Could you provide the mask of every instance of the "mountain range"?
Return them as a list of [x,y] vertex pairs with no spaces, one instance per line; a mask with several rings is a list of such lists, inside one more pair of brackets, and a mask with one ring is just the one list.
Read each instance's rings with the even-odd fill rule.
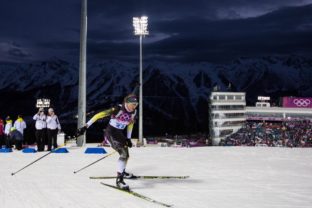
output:
[[[208,132],[208,102],[210,92],[218,86],[219,91],[241,91],[246,92],[247,105],[254,105],[258,95],[271,97],[273,103],[278,104],[279,97],[286,96],[312,97],[312,58],[295,55],[287,56],[271,56],[254,58],[242,57],[228,64],[215,64],[203,62],[197,63],[178,63],[156,62],[144,63],[143,81],[143,92],[144,98],[143,103],[144,129],[145,135],[161,135],[165,133],[174,134],[201,132]],[[50,60],[30,63],[0,63],[0,95],[1,99],[0,106],[0,117],[4,118],[10,114],[13,118],[18,114],[22,114],[30,124],[31,118],[36,112],[36,98],[48,98],[58,114],[63,125],[72,127],[76,125],[75,115],[77,114],[78,82],[79,66],[57,58],[51,58]],[[100,63],[91,63],[87,65],[87,112],[96,112],[110,107],[121,102],[124,96],[131,92],[138,82],[139,76],[138,63],[134,63],[115,61],[104,61]],[[97,128],[102,128],[100,123]]]

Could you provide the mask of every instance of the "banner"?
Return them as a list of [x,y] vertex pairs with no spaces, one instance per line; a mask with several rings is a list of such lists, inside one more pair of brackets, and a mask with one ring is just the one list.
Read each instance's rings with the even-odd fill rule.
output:
[[283,107],[296,108],[312,108],[312,98],[296,97],[283,97]]

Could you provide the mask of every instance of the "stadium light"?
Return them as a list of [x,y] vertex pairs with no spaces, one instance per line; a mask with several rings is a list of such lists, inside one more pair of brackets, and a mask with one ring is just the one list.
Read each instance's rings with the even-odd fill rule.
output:
[[136,35],[143,36],[148,35],[149,33],[147,29],[148,23],[148,18],[147,16],[143,16],[141,17],[133,17],[134,34]]
[[42,98],[38,99],[37,98],[36,107],[39,108],[46,108],[50,107],[50,99]]
[[146,16],[142,16],[140,17],[133,17],[134,35],[139,36],[140,38],[140,71],[139,85],[140,83],[139,90],[139,135],[139,140],[143,145],[143,75],[142,70],[143,72],[142,65],[142,37],[149,34],[148,29],[147,31],[148,21],[148,17]]

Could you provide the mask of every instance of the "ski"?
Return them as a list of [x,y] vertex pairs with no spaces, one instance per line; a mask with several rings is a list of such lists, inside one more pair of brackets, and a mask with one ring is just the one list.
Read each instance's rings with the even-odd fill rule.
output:
[[167,207],[171,207],[173,206],[162,202],[157,201],[148,197],[138,193],[131,190],[128,190],[122,189],[116,186],[108,184],[101,182],[102,185],[124,192],[136,197],[140,198],[147,201],[157,204]]
[[[186,179],[190,177],[188,176],[135,176],[132,178],[123,178],[126,179]],[[92,176],[88,178],[92,179],[114,179],[117,177],[115,176]]]

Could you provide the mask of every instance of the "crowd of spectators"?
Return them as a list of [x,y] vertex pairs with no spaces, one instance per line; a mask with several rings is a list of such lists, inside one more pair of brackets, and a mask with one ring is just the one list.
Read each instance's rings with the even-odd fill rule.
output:
[[[47,150],[51,152],[52,147],[57,149],[57,133],[61,131],[61,126],[57,116],[55,114],[53,108],[49,108],[46,113],[44,108],[39,108],[38,112],[33,116],[33,121],[35,124],[36,131],[35,135],[36,137],[37,151],[44,151],[46,143],[48,147]],[[22,149],[25,138],[24,137],[24,131],[27,127],[26,123],[22,116],[23,115],[18,115],[14,123],[10,116],[6,117],[4,122],[0,117],[0,148],[14,148],[18,150]]]
[[26,123],[21,115],[18,115],[16,120],[13,122],[10,116],[6,116],[5,123],[0,117],[0,148],[5,147],[10,148],[14,147],[12,146],[14,145],[16,149],[21,150],[22,148],[22,143],[24,139],[23,133],[26,128]]
[[171,135],[166,133],[165,136],[161,137],[151,137],[147,138],[147,144],[158,144],[163,145],[167,147],[194,147],[207,146],[211,144],[211,140],[209,138],[207,134],[201,133],[186,135]]
[[225,146],[254,146],[287,147],[312,147],[312,129],[311,131],[312,123],[309,119],[304,121],[294,121],[272,122],[247,122],[244,127],[237,132],[227,137],[221,141],[220,145]]

